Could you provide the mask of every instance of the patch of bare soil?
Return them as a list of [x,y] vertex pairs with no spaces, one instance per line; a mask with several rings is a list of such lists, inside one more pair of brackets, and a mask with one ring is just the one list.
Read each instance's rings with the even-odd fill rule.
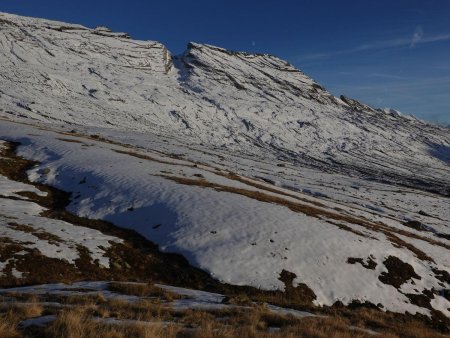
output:
[[297,278],[297,275],[289,271],[283,269],[280,275],[279,280],[283,282],[285,286],[285,292],[288,296],[292,296],[294,298],[299,298],[303,299],[307,302],[313,302],[317,298],[314,292],[304,283],[300,283],[296,286],[294,286],[294,279]]
[[63,242],[61,238],[53,234],[47,232],[41,229],[36,229],[30,226],[16,223],[12,222],[7,225],[16,230],[29,233],[41,240],[45,240],[49,242],[51,244],[58,245],[58,244]]
[[[414,283],[414,279],[419,280],[422,278],[416,274],[413,267],[409,264],[402,261],[398,258],[394,256],[389,256],[383,263],[388,270],[388,273],[384,272],[379,276],[379,280],[384,283],[393,286],[398,289],[405,283],[408,282]],[[432,310],[431,301],[435,296],[436,290],[424,290],[421,294],[403,293],[410,301],[414,305]],[[439,317],[442,316],[436,312],[435,315]]]
[[347,263],[350,264],[354,264],[358,263],[360,264],[367,269],[369,269],[373,270],[376,268],[377,264],[374,260],[373,256],[369,256],[365,261],[363,258],[356,258],[350,257],[347,259]]
[[389,256],[383,263],[389,272],[384,272],[379,276],[379,280],[385,284],[391,285],[398,289],[403,284],[409,281],[414,278],[420,281],[421,277],[415,273],[414,268],[409,264],[404,262],[398,258],[394,256]]

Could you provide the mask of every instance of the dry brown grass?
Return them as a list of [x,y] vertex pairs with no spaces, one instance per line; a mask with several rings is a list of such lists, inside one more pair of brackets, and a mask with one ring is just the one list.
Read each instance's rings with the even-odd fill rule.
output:
[[78,305],[93,305],[105,303],[107,301],[103,294],[100,292],[96,292],[98,293],[92,294],[70,295],[70,296],[63,298],[63,302],[67,304]]
[[114,291],[123,294],[128,295],[132,295],[140,297],[156,297],[170,302],[176,299],[180,299],[184,298],[184,297],[149,283],[125,283],[111,282],[108,287],[110,291]]
[[40,304],[36,303],[29,303],[22,305],[18,304],[16,305],[12,305],[8,312],[10,314],[16,318],[21,319],[21,320],[35,317],[39,317],[43,313],[44,309]]
[[239,294],[229,297],[226,298],[225,301],[226,304],[230,304],[242,306],[246,306],[251,305],[252,301],[246,294],[242,293],[240,294]]
[[[331,311],[329,317],[342,318],[350,325],[361,327],[365,327],[381,333],[381,337],[393,337],[422,338],[426,337],[439,338],[448,337],[450,325],[443,323],[434,323],[428,319],[423,318],[423,320],[410,316],[388,312],[384,312],[367,308],[352,309],[344,308],[332,313]],[[439,327],[441,332],[435,329]]]
[[37,295],[30,293],[23,293],[15,291],[8,291],[2,294],[6,298],[14,298],[22,302],[39,302],[39,297],[38,299]]
[[302,337],[333,338],[361,338],[370,336],[367,332],[355,329],[351,329],[346,321],[341,318],[332,317],[328,318],[305,318],[296,322],[296,324],[280,330],[279,337],[287,338]]
[[392,331],[396,332],[399,337],[412,338],[421,338],[425,337],[430,338],[440,338],[449,337],[449,334],[441,334],[433,331],[417,322],[412,322],[414,323],[409,323],[405,325],[399,326]]
[[170,307],[156,299],[154,300],[143,300],[136,302],[130,302],[120,299],[115,299],[107,301],[109,302],[90,308],[91,313],[97,316],[104,317],[112,317],[120,319],[124,319],[146,321],[154,322],[157,321],[171,321],[174,316],[174,312]]
[[[413,318],[364,308],[353,310],[346,310],[349,316],[342,315],[339,311],[320,317],[297,318],[291,315],[285,315],[272,312],[263,304],[241,307],[229,308],[221,310],[207,311],[191,309],[179,311],[170,308],[163,304],[146,301],[135,303],[129,303],[121,301],[114,301],[101,305],[110,311],[108,315],[117,318],[130,319],[146,321],[162,321],[177,322],[191,330],[182,334],[195,337],[300,337],[365,337],[369,334],[363,330],[367,328],[380,333],[380,337],[397,337],[418,338],[429,337],[442,338],[444,335],[432,329],[423,322]],[[279,328],[278,332],[269,332],[269,328]]]
[[5,338],[14,338],[19,337],[21,336],[19,332],[16,327],[17,327],[17,323],[15,319],[10,316],[6,314],[2,314],[4,315],[0,315],[0,337]]
[[442,338],[446,336],[430,328],[425,323],[409,317],[409,319],[403,316],[369,309],[346,310],[354,315],[349,317],[343,316],[338,312],[324,316],[315,317],[297,318],[290,315],[283,315],[269,311],[264,305],[257,305],[250,307],[241,307],[218,311],[210,311],[188,310],[183,312],[181,321],[187,326],[196,329],[189,335],[195,337],[308,337],[369,337],[368,329],[379,333],[378,337],[387,338],[401,337],[414,338],[430,337],[435,338]]
[[[371,335],[364,329],[368,326],[362,324],[356,325],[346,318],[338,316],[296,318],[289,315],[282,315],[270,312],[263,306],[258,306],[250,310],[238,310],[228,314],[228,318],[224,321],[218,322],[216,318],[200,313],[195,315],[191,314],[187,317],[191,321],[198,324],[194,337],[278,337],[283,338],[306,337],[328,338],[367,337]],[[405,337],[410,338],[442,338],[446,336],[438,333],[417,322],[400,324],[387,328],[388,323],[383,323],[383,319],[379,319],[379,325],[385,327],[381,330],[377,330],[380,334],[376,337],[385,338]],[[276,329],[276,331],[271,331],[268,329]],[[377,319],[372,318],[372,321]]]
[[43,306],[39,303],[39,299],[34,295],[24,295],[23,298],[24,304],[18,303],[12,303],[3,308],[2,311],[12,318],[15,318],[15,320],[21,320],[40,316],[44,310]]
[[15,222],[9,222],[8,225],[11,228],[15,230],[24,232],[29,233],[41,240],[45,240],[49,242],[51,244],[58,245],[63,242],[61,238],[53,234],[47,232],[41,229],[36,229],[33,227],[28,225],[20,224],[19,224]]
[[157,324],[147,325],[143,323],[134,323],[108,324],[97,321],[87,315],[83,309],[72,309],[63,311],[59,314],[54,322],[48,326],[44,333],[45,337],[66,338],[97,338],[101,337],[110,338],[141,337],[145,338],[174,337],[180,329],[173,325],[165,326],[161,324]]
[[12,304],[3,308],[0,314],[0,338],[10,338],[21,337],[22,335],[18,329],[18,325],[20,321],[27,319],[41,316],[44,312],[44,308],[38,303],[38,299],[34,296],[28,298],[28,303],[24,304],[16,303],[17,304]]
[[[165,302],[161,303],[157,298],[135,302],[129,302],[121,299],[105,300],[100,296],[99,301],[95,301],[95,295],[90,295],[85,298],[79,298],[74,301],[71,308],[53,309],[53,313],[57,313],[57,320],[45,328],[28,329],[23,333],[29,337],[74,337],[194,337],[202,338],[229,337],[259,337],[283,338],[300,337],[333,337],[337,338],[356,337],[367,337],[366,327],[381,334],[377,337],[390,338],[398,337],[417,338],[431,337],[441,338],[445,336],[433,330],[423,323],[411,317],[406,318],[399,315],[364,308],[352,310],[346,308],[329,313],[325,316],[300,318],[272,312],[263,304],[252,304],[248,306],[231,307],[219,310],[177,310],[172,308]],[[49,313],[38,304],[38,299],[34,299],[32,304],[26,306],[12,305],[0,317],[0,337],[19,337],[16,327],[19,321]],[[123,322],[109,324],[96,318],[124,320]],[[163,323],[173,323],[168,326]]]
[[[256,306],[250,309],[238,309],[224,313],[215,313],[215,316],[209,313],[203,311],[189,310],[184,312],[183,322],[188,323],[189,327],[194,328],[189,333],[189,337],[207,338],[220,337],[278,337],[282,338],[305,337],[367,337],[367,332],[355,330],[349,327],[349,323],[344,318],[334,317],[320,318],[316,317],[304,318],[298,318],[288,315],[282,315],[271,312],[264,306]],[[224,317],[219,320],[219,315]]]
[[[154,158],[148,155],[138,153],[129,151],[115,150],[114,151],[121,154],[124,154],[141,159],[142,159],[158,163],[171,165],[175,166],[177,165],[179,166],[194,167],[194,164],[190,165],[191,164],[181,164],[179,163],[166,161]],[[174,158],[173,155],[172,158]],[[175,158],[178,159],[180,158]]]

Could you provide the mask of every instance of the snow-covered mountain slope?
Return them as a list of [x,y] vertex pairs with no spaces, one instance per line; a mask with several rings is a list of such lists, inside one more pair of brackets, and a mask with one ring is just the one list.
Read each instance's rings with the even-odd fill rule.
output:
[[[86,256],[103,268],[109,268],[109,260],[106,253],[113,243],[122,243],[119,238],[105,235],[99,231],[85,227],[74,225],[60,220],[47,218],[43,214],[48,210],[37,204],[27,196],[32,195],[46,198],[48,193],[40,190],[31,185],[18,182],[0,175],[0,235],[1,241],[0,258],[0,283],[4,284],[8,276],[19,280],[27,278],[31,272],[28,264],[47,264],[55,270],[56,262],[62,262],[75,270],[82,256]],[[5,159],[0,155],[0,165],[5,165]],[[4,150],[4,143],[0,141],[0,153]],[[64,272],[68,274],[73,272],[67,267]],[[40,270],[37,265],[33,270]]]
[[448,194],[450,178],[447,169],[450,156],[450,138],[448,129],[426,124],[413,118],[374,109],[347,98],[337,99],[318,84],[289,64],[273,56],[230,52],[221,48],[190,43],[184,55],[173,57],[159,42],[130,40],[124,33],[113,33],[104,28],[90,29],[78,25],[0,14],[1,71],[0,114],[46,122],[137,130],[168,135],[176,134],[186,142],[209,144],[257,156],[287,159],[292,162],[349,174],[362,173],[369,177],[402,183]]
[[104,28],[90,29],[78,25],[0,14],[0,138],[21,143],[18,154],[39,163],[27,173],[31,181],[47,184],[72,193],[68,211],[80,216],[110,221],[119,226],[135,230],[167,251],[183,254],[191,264],[204,270],[220,281],[269,289],[289,288],[279,277],[284,270],[295,274],[294,285],[302,285],[313,293],[315,305],[331,305],[336,302],[366,301],[390,311],[430,314],[437,310],[450,317],[449,237],[450,135],[449,130],[386,110],[379,111],[346,97],[336,98],[304,74],[285,62],[273,56],[231,52],[212,46],[190,43],[184,55],[174,57],[158,42],[130,40],[125,33],[113,33]]
[[[430,314],[433,308],[448,316],[449,262],[449,200],[443,197],[415,190],[374,183],[292,167],[281,167],[286,174],[283,186],[304,182],[312,187],[321,184],[317,191],[279,187],[257,180],[241,176],[204,162],[195,162],[174,158],[173,152],[137,151],[132,148],[75,135],[63,134],[20,124],[4,122],[0,126],[0,134],[4,138],[20,142],[19,155],[42,162],[27,173],[32,181],[47,184],[73,192],[68,210],[80,216],[107,220],[122,227],[133,229],[159,245],[163,251],[181,253],[194,265],[201,268],[220,281],[232,284],[253,286],[268,290],[286,288],[279,275],[285,270],[295,274],[295,285],[302,284],[312,291],[315,305],[331,305],[338,300],[346,304],[355,301],[372,303],[391,311]],[[247,171],[264,174],[267,163]],[[146,134],[143,139],[154,143]]]

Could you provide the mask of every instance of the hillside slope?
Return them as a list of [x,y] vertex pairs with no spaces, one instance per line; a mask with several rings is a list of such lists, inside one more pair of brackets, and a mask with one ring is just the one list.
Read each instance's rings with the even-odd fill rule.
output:
[[[247,285],[268,290],[286,290],[297,286],[316,306],[330,306],[339,301],[346,304],[367,302],[384,310],[450,317],[449,237],[450,134],[448,130],[388,111],[376,110],[348,98],[336,98],[314,81],[287,63],[273,56],[231,52],[213,46],[190,43],[184,55],[174,57],[158,42],[131,40],[125,33],[113,33],[105,28],[89,29],[78,25],[0,14],[0,118],[0,140],[19,142],[18,155],[38,162],[27,172],[30,182],[49,185],[73,194],[66,209],[77,216],[108,221],[120,227],[134,230],[166,251],[181,254],[194,266],[202,269],[219,281],[237,285]],[[0,218],[4,229],[1,235],[17,242],[21,229],[8,227],[8,217],[16,217],[9,208]],[[102,244],[94,245],[91,252],[106,258]],[[8,273],[25,273],[8,260]],[[292,286],[282,278],[290,272]]]

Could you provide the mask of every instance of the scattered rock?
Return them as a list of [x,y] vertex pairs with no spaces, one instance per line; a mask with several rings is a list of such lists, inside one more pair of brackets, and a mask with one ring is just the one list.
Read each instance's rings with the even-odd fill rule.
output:
[[404,223],[404,225],[408,227],[412,228],[419,231],[430,231],[430,228],[421,222],[419,221],[413,220],[411,220]]
[[418,213],[423,216],[432,217],[431,215],[427,213],[422,210],[421,209]]

